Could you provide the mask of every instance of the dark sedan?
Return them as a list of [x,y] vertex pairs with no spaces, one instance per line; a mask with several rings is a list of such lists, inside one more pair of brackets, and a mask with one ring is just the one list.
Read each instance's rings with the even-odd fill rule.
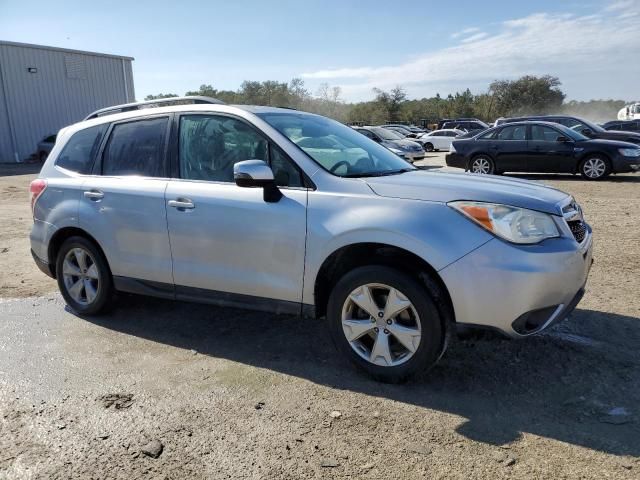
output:
[[472,138],[454,140],[446,160],[448,166],[461,168],[482,174],[497,174],[509,172],[581,173],[584,178],[594,180],[605,177],[611,173],[640,171],[640,146],[631,143],[608,140],[591,139],[574,130],[555,123],[547,122],[519,122],[504,124],[490,129]]
[[634,143],[640,145],[640,133],[628,131],[609,131],[594,123],[582,118],[560,115],[547,115],[543,116],[531,116],[501,119],[497,120],[501,124],[525,121],[542,121],[558,123],[580,133],[585,136],[594,139],[604,139],[621,141]]

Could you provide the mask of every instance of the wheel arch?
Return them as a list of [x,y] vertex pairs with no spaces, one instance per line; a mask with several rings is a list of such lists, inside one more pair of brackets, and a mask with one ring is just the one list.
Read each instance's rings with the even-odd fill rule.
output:
[[604,158],[609,164],[610,167],[612,167],[612,161],[610,155],[603,151],[590,151],[592,152],[583,153],[578,159],[577,166],[578,170],[581,164],[581,163],[589,157],[592,156],[596,156]]
[[318,319],[326,314],[328,300],[333,286],[343,275],[355,268],[368,265],[383,265],[407,273],[419,281],[429,292],[436,303],[445,322],[443,326],[446,332],[450,332],[455,321],[453,305],[447,286],[438,273],[429,263],[417,255],[403,248],[383,243],[368,243],[356,243],[343,246],[334,251],[324,260],[315,278],[314,289],[315,314]]
[[61,246],[69,238],[75,236],[82,237],[92,242],[98,249],[105,259],[109,268],[109,263],[103,249],[98,241],[94,237],[81,228],[69,226],[71,227],[64,227],[59,229],[54,233],[49,242],[47,255],[52,274],[56,279],[56,259]]

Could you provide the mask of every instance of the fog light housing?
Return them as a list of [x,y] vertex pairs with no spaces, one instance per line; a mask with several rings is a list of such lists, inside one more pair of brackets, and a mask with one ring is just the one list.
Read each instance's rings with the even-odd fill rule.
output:
[[528,335],[536,332],[543,328],[547,323],[553,319],[559,307],[559,305],[552,306],[530,311],[525,313],[519,317],[511,324],[514,331],[521,335]]

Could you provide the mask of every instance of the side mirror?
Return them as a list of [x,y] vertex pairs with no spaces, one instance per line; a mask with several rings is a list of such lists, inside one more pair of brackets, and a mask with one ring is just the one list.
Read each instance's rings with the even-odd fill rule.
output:
[[563,135],[561,135],[557,137],[556,141],[558,142],[562,142],[564,143],[572,141],[567,137]]
[[275,182],[273,172],[269,166],[262,160],[247,160],[239,162],[234,165],[234,179],[237,186],[248,188],[263,188],[264,194],[264,201],[271,203],[277,202],[283,197]]
[[589,136],[589,138],[592,134],[593,133],[591,129],[587,128],[585,128],[581,130],[581,133],[586,136]]

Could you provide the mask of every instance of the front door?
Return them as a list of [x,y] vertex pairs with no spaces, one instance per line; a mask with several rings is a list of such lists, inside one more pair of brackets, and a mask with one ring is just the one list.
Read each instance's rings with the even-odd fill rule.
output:
[[[170,181],[166,191],[167,217],[173,262],[173,272],[177,298],[210,297],[215,301],[232,305],[245,304],[258,308],[262,305],[268,310],[270,300],[279,300],[285,311],[298,309],[301,301],[305,250],[307,193],[300,171],[281,151],[244,120],[229,116],[206,114],[187,114],[179,117],[175,156],[178,164],[179,177]],[[276,203],[264,202],[263,189],[238,187],[233,181],[233,164],[248,159],[261,159],[270,164],[284,196]]]
[[[531,134],[528,143],[528,156],[527,161],[529,171],[536,172],[549,172],[556,173],[575,172],[576,164],[574,153],[574,142],[561,132],[551,127],[543,125],[531,125]],[[565,141],[558,141],[559,137],[564,137]]]

